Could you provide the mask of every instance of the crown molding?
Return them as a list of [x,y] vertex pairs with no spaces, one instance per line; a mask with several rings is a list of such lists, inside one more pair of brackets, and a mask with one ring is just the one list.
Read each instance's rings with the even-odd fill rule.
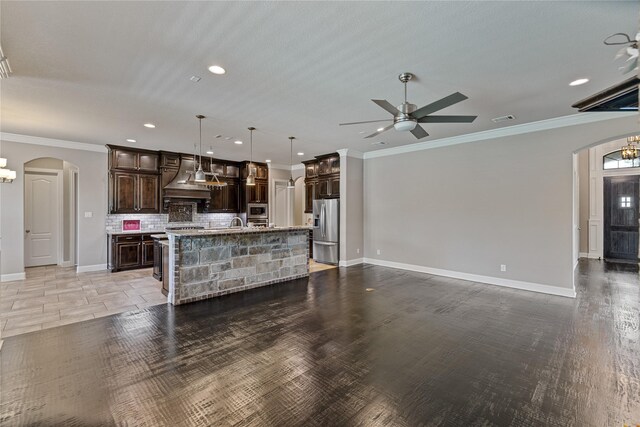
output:
[[268,163],[268,168],[271,169],[276,169],[289,171],[298,170],[304,170],[305,166],[302,164],[295,164],[291,166],[289,165],[282,164]]
[[101,145],[72,141],[71,141],[26,135],[2,132],[0,132],[0,140],[10,142],[14,142],[28,144],[54,147],[87,151],[106,153],[107,151],[106,147]]
[[340,157],[351,157],[359,159],[363,159],[364,157],[364,153],[351,149],[345,149],[347,148],[343,149],[336,150]]
[[379,150],[364,153],[364,159],[369,159],[419,151],[473,142],[547,130],[596,122],[633,116],[637,116],[638,112],[587,112],[528,123],[451,137]]

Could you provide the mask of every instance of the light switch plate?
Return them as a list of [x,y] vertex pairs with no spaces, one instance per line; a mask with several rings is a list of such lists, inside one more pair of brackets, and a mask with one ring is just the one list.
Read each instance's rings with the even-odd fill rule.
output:
[[84,217],[87,218],[92,218],[93,216],[93,212],[87,211],[89,212],[84,212]]

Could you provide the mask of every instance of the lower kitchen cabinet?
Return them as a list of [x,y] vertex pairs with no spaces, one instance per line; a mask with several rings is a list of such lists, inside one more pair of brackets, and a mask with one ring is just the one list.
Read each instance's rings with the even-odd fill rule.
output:
[[113,272],[127,270],[150,267],[153,266],[154,256],[153,241],[150,234],[133,234],[131,235],[110,235],[108,238],[108,269]]

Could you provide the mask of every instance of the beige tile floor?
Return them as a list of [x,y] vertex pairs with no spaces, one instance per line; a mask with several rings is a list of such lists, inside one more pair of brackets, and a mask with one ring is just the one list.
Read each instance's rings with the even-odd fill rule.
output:
[[312,258],[309,261],[309,269],[310,273],[336,268],[337,268],[337,266],[328,264],[324,264],[315,262]]
[[111,273],[106,271],[85,273],[75,273],[75,267],[65,268],[53,266],[26,268],[26,280],[0,283],[0,339],[29,332],[45,329],[165,303],[167,298],[161,293],[161,283],[153,278],[151,269],[145,269],[125,272]]

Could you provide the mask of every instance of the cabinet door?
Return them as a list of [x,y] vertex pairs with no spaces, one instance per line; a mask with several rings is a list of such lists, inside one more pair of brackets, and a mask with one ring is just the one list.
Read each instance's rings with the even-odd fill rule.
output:
[[239,177],[239,170],[238,166],[234,165],[226,165],[226,170],[225,175],[229,177],[233,177],[235,178]]
[[137,190],[136,192],[137,179],[137,175],[133,173],[119,172],[114,172],[112,180],[113,189],[112,193],[111,210],[112,213],[135,213],[137,207],[136,202]]
[[309,163],[311,164],[306,164],[305,169],[305,177],[309,178],[313,178],[317,176],[317,163]]
[[253,203],[257,202],[257,183],[253,186],[249,186],[244,182],[243,182],[245,197],[245,203]]
[[331,173],[339,173],[340,171],[340,157],[334,157],[330,159],[331,161]]
[[146,172],[158,172],[159,158],[157,154],[145,153],[138,153],[138,170]]
[[138,157],[137,153],[131,151],[127,151],[119,149],[112,150],[112,163],[111,167],[114,169],[137,170],[138,164]]
[[214,160],[212,164],[211,162],[210,170],[214,173],[220,177],[224,176],[225,174],[225,166],[223,163],[217,162]]
[[161,160],[161,167],[166,168],[178,168],[180,163],[180,159],[179,154],[167,153],[162,153]]
[[328,180],[329,191],[332,198],[339,197],[340,191],[340,181],[339,177],[333,177]]
[[141,259],[141,266],[145,267],[149,267],[153,266],[154,262],[154,248],[153,241],[143,241],[141,245],[142,250]]
[[268,169],[266,166],[258,165],[257,168],[256,174],[256,178],[263,179],[268,179]]
[[211,191],[211,199],[209,209],[210,212],[219,212],[224,210],[225,206],[225,195],[226,187],[213,187]]
[[317,192],[318,198],[325,198],[329,196],[329,179],[325,178],[322,178],[318,180],[317,188]]
[[230,212],[239,212],[239,184],[236,182],[228,182],[228,184],[225,188],[226,192],[225,203],[224,210]]
[[331,163],[331,159],[330,158],[320,159],[318,166],[318,173],[319,175],[323,175],[330,174],[332,169]]
[[266,182],[256,182],[256,196],[257,200],[256,201],[260,203],[264,203],[268,202],[268,183]]
[[313,201],[315,197],[315,188],[317,183],[314,181],[305,182],[305,213],[313,213]]
[[136,209],[139,213],[159,213],[159,177],[156,175],[137,175],[138,183],[138,201]]
[[116,265],[118,269],[130,268],[134,268],[140,266],[141,260],[141,242],[135,242],[131,243],[115,243],[116,251]]

